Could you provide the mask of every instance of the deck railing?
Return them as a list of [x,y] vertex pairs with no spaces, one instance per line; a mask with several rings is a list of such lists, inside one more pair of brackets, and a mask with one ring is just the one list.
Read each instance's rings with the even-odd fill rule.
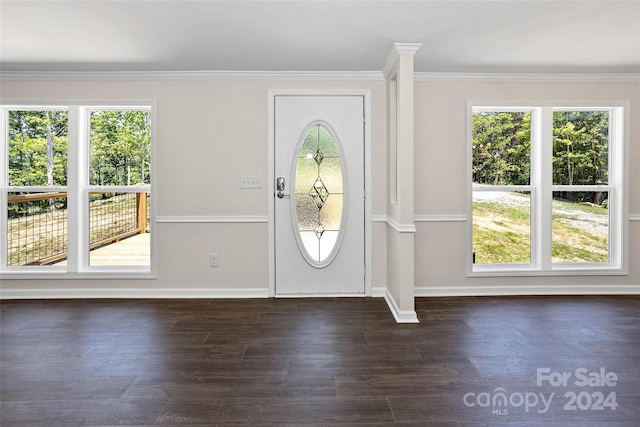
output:
[[[40,193],[8,195],[8,202],[7,265],[12,266],[52,264],[67,258],[67,194],[63,192]],[[89,194],[89,249],[94,249],[137,234],[149,232],[149,193],[100,193]]]

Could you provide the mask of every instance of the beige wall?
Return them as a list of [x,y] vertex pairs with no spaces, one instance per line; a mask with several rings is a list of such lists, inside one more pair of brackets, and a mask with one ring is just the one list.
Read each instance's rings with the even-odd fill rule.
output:
[[416,182],[415,213],[429,218],[442,217],[446,221],[418,222],[416,238],[416,286],[421,294],[446,294],[448,289],[460,288],[464,293],[489,287],[503,289],[507,292],[517,286],[557,289],[569,285],[589,286],[612,285],[636,285],[635,292],[640,290],[640,220],[629,221],[629,276],[608,276],[473,278],[467,278],[467,222],[455,220],[467,213],[467,166],[466,113],[467,100],[518,102],[553,101],[630,101],[629,170],[629,205],[631,214],[640,214],[640,83],[525,83],[453,82],[435,82],[417,81],[415,86],[416,94],[416,125],[415,136]]
[[[157,108],[155,154],[155,212],[158,217],[210,216],[257,216],[266,218],[268,214],[268,90],[273,89],[371,89],[372,113],[372,215],[385,215],[386,200],[386,88],[383,80],[347,81],[304,81],[211,79],[204,80],[112,81],[0,81],[1,100],[31,100],[38,101],[61,100],[155,100]],[[157,279],[140,280],[2,280],[2,290],[23,289],[189,289],[214,289],[262,290],[265,296],[269,286],[268,223],[161,223],[155,226],[157,257]],[[373,286],[384,286],[386,279],[386,230],[378,222],[372,229]],[[240,190],[239,183],[240,175],[258,175],[263,177],[263,188],[259,190]],[[217,269],[208,266],[208,253],[219,253],[220,265]]]
[[[199,216],[268,215],[267,170],[268,89],[371,89],[372,93],[372,215],[387,215],[386,84],[384,80],[332,81],[213,79],[209,80],[90,81],[0,81],[1,100],[113,100],[144,99],[155,100],[157,105],[155,166],[156,216]],[[415,214],[433,218],[466,215],[466,103],[468,99],[534,101],[541,100],[631,101],[629,149],[630,174],[629,179],[630,213],[640,216],[640,83],[521,83],[431,82],[418,81],[415,86]],[[268,245],[268,224],[195,224],[161,223],[155,229],[158,259],[157,279],[138,280],[2,280],[2,290],[31,289],[209,289],[267,290],[269,278]],[[491,286],[508,292],[518,286],[545,286],[556,288],[568,285],[633,285],[640,290],[640,220],[629,223],[629,276],[466,278],[467,225],[464,221],[418,222],[415,238],[415,285],[424,293],[469,292]],[[387,226],[383,221],[372,224],[372,287],[387,287]],[[261,175],[265,181],[262,190],[239,190],[239,175]],[[220,268],[208,268],[209,252],[219,252]]]

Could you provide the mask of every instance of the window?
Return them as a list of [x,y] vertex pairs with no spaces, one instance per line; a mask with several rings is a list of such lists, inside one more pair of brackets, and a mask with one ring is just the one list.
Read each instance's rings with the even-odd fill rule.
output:
[[298,149],[296,164],[295,187],[297,230],[296,240],[305,259],[313,266],[319,268],[327,266],[332,260],[340,246],[343,225],[344,195],[343,168],[339,145],[329,129],[324,124],[314,124],[307,132]]
[[623,125],[624,105],[568,106],[508,106],[470,103],[469,143],[470,147],[469,183],[470,187],[470,245],[469,270],[471,274],[574,274],[583,272],[624,273],[626,266],[624,251],[626,240],[624,221],[626,208],[624,179],[625,175]]
[[2,233],[6,238],[7,253],[6,266],[34,265],[57,259],[67,252],[66,211],[67,202],[68,111],[60,106],[41,110],[24,108],[6,111],[8,168],[4,168],[10,190],[7,194],[7,233]]
[[57,106],[3,105],[0,109],[2,115],[1,140],[3,172],[0,177],[2,204],[0,271],[20,275],[27,273],[66,273],[78,275],[85,273],[151,273],[151,227],[150,212],[152,172],[152,106],[91,106],[75,105]]

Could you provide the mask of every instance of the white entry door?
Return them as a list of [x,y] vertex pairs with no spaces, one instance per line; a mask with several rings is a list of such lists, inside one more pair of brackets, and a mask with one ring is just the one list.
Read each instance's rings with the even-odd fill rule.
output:
[[274,109],[274,159],[275,295],[365,294],[365,259],[364,96],[308,96],[276,95]]

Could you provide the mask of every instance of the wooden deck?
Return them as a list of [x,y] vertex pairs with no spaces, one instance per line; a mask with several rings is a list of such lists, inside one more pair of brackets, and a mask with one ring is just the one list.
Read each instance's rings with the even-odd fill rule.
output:
[[[95,249],[90,252],[90,265],[95,266],[99,265],[103,266],[110,265],[150,265],[150,233],[144,233],[135,235],[111,244]],[[58,265],[66,265],[66,259],[57,264]]]

